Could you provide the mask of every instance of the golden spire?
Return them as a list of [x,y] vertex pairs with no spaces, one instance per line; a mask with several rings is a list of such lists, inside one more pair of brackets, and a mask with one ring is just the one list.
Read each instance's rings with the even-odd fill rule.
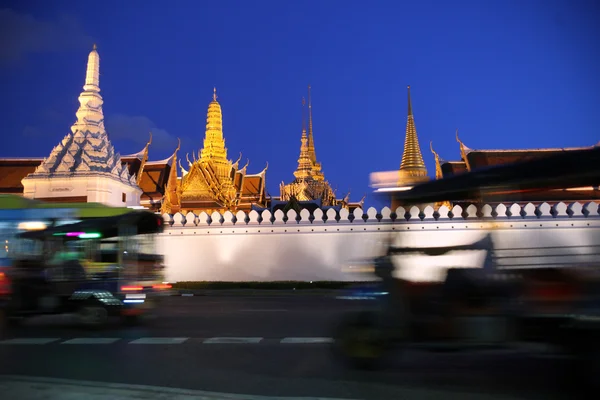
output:
[[436,166],[436,179],[442,179],[443,177],[443,175],[441,167],[441,160],[437,152],[435,152],[432,146],[432,141],[430,141],[430,149],[433,155],[434,155]]
[[400,169],[402,177],[426,177],[427,173],[420,147],[416,130],[412,109],[412,105],[410,93],[410,86],[408,86],[408,115],[406,129],[404,148]]
[[301,138],[301,143],[300,154],[298,160],[298,165],[297,170],[293,173],[297,180],[308,178],[311,174],[312,168],[313,165],[310,158],[306,128],[305,109],[305,105],[306,103],[304,98],[302,98],[302,126],[303,126]]
[[217,100],[216,88],[213,88],[213,99],[208,106],[205,136],[202,150],[201,151],[200,159],[205,160],[210,159],[218,163],[225,164],[227,163],[227,150],[225,147],[225,142],[223,137],[222,122],[222,114],[221,107]]

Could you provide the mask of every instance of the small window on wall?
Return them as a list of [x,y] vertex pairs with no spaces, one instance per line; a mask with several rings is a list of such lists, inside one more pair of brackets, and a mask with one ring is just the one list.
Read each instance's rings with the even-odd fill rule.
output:
[[126,193],[122,193],[122,202],[125,203],[126,203]]

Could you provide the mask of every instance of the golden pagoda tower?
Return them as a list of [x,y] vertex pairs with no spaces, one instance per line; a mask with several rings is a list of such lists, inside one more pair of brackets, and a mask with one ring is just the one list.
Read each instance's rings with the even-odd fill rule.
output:
[[[194,161],[190,162],[188,157],[189,171],[182,170],[182,175],[178,189],[174,193],[171,185],[169,195],[169,203],[164,208],[164,212],[174,212],[173,201],[179,199],[179,211],[186,213],[190,211],[197,212],[203,211],[210,213],[214,211],[223,212],[228,210],[234,212],[240,209],[249,211],[253,205],[264,206],[266,201],[265,176],[267,168],[257,174],[246,174],[246,166],[240,169],[238,165],[241,157],[235,163],[228,159],[223,132],[223,122],[221,106],[217,100],[216,87],[213,91],[213,98],[208,107],[204,141],[198,159],[194,156]],[[175,182],[174,178],[169,182]]]
[[302,100],[302,130],[300,152],[298,160],[298,166],[294,174],[295,180],[288,184],[280,183],[280,199],[283,201],[320,201],[322,206],[330,206],[337,205],[342,202],[337,200],[334,192],[329,184],[325,179],[321,169],[321,165],[316,159],[316,155],[312,130],[312,110],[310,98],[310,85],[309,88],[309,99],[308,103],[309,115],[309,130],[307,136],[306,123],[306,103],[304,97]]
[[402,186],[412,186],[418,183],[424,182],[429,180],[426,167],[424,162],[419,143],[412,108],[412,104],[410,92],[410,86],[408,86],[408,112],[403,155],[399,172],[399,184]]
[[[312,161],[311,154],[309,148],[309,140],[307,136],[306,126],[305,111],[305,100],[303,97],[302,101],[303,109],[303,124],[301,140],[301,145],[300,154],[298,160],[298,165],[297,169],[294,173],[294,176],[299,180],[307,178],[313,174],[313,170],[314,162]],[[313,155],[314,153],[314,143],[313,145]]]

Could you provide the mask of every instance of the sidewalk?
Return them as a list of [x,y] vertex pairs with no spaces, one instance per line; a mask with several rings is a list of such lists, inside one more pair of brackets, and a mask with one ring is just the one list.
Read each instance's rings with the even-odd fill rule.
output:
[[162,387],[86,381],[6,375],[0,375],[0,392],[4,399],[35,400],[141,400],[233,400],[350,400],[348,399],[340,399],[305,397],[272,397],[219,393]]
[[[9,375],[0,375],[0,392],[3,398],[9,399],[32,400],[141,400],[254,400],[351,400],[317,397],[277,397],[207,392],[203,391],[150,386],[73,380]],[[424,389],[412,389],[394,388],[392,398],[406,400],[435,400],[439,399],[452,400],[518,400],[514,397],[480,394],[452,392]]]
[[176,289],[172,291],[172,296],[255,296],[300,296],[304,295],[325,296],[334,296],[344,292],[343,290],[329,289],[303,289],[299,290],[287,289]]

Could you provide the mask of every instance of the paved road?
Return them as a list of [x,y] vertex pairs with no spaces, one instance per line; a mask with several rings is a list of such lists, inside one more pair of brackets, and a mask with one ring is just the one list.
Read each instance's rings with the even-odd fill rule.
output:
[[296,295],[281,297],[172,297],[167,299],[162,316],[148,326],[127,328],[115,325],[100,331],[89,331],[70,325],[66,319],[54,317],[39,318],[12,332],[11,336],[0,343],[0,374],[11,374],[160,386],[222,392],[277,396],[315,396],[362,399],[394,399],[404,396],[406,387],[424,387],[450,391],[469,391],[475,393],[505,393],[528,399],[553,399],[572,398],[572,388],[567,382],[565,370],[557,359],[527,357],[515,352],[485,354],[479,353],[433,354],[412,351],[397,355],[387,370],[376,372],[348,371],[330,355],[328,344],[332,325],[353,302],[339,302],[329,297]]

